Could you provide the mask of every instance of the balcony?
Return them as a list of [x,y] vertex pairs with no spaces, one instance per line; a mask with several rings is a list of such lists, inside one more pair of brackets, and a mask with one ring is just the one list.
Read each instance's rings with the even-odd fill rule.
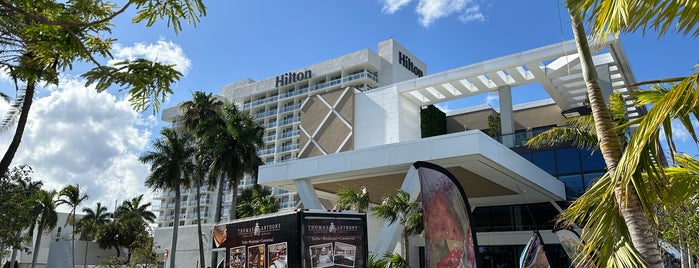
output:
[[277,122],[275,121],[273,122],[268,123],[265,127],[267,129],[273,128],[277,126]]
[[272,154],[274,154],[275,149],[273,148],[270,149],[260,150],[257,151],[258,156],[262,156]]
[[258,113],[254,115],[254,119],[259,119],[274,115],[278,114],[277,113],[277,109],[273,109],[275,110],[272,110],[265,112]]
[[269,135],[262,138],[263,143],[264,142],[268,142],[276,140],[276,135]]
[[291,124],[298,122],[300,122],[300,117],[294,117],[290,118],[283,120],[279,122],[279,126],[283,126]]
[[299,144],[290,144],[292,145],[282,146],[280,149],[280,153],[289,151],[294,150],[299,148]]
[[366,70],[362,71],[364,72],[357,73],[343,78],[342,81],[343,83],[364,78],[368,78],[377,83],[379,82],[377,76],[370,72]]
[[290,137],[299,136],[300,132],[299,130],[294,130],[292,131],[286,132],[279,135],[279,139],[282,139]]
[[248,103],[244,104],[243,106],[243,110],[249,109],[252,107],[264,104],[271,102],[277,101],[279,98],[279,96],[273,96],[271,97],[265,98]]
[[286,106],[282,108],[281,113],[292,111],[299,109],[301,106],[300,102],[299,104],[297,104]]

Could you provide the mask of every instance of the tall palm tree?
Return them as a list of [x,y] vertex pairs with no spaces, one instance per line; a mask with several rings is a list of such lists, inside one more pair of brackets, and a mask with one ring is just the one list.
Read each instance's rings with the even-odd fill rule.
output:
[[[583,230],[583,236],[588,242],[585,247],[587,253],[592,253],[596,245],[611,244],[604,229],[613,224],[603,224],[598,219],[607,219],[606,223],[623,220],[623,228],[616,228],[622,236],[622,242],[631,241],[621,250],[615,249],[614,254],[627,260],[632,260],[636,252],[649,267],[662,267],[659,244],[654,230],[655,224],[654,201],[658,201],[659,192],[668,191],[667,179],[664,175],[664,168],[659,164],[661,157],[659,136],[661,127],[664,127],[670,153],[674,155],[675,148],[672,139],[671,120],[678,119],[687,127],[695,141],[697,140],[688,114],[696,112],[696,82],[699,77],[699,72],[686,78],[659,80],[655,82],[674,81],[682,81],[662,98],[655,98],[650,102],[639,101],[640,104],[654,104],[650,111],[637,122],[639,126],[632,136],[624,152],[614,150],[615,145],[600,137],[602,152],[608,167],[608,172],[600,181],[608,180],[607,189],[598,188],[597,195],[603,195],[605,201],[615,201],[617,210],[605,205],[596,205],[600,198],[592,197],[586,193],[563,214],[566,220],[590,223]],[[602,39],[609,33],[617,34],[623,31],[645,30],[652,27],[662,36],[671,25],[675,25],[677,31],[684,34],[699,35],[697,28],[699,8],[691,1],[606,1],[570,0],[566,3],[569,9],[583,69],[583,75],[588,86],[588,96],[592,96],[595,90],[596,77],[587,45],[581,19],[581,14],[589,14],[593,27],[593,32]],[[603,120],[592,102],[593,114],[598,113],[594,120],[598,125],[603,124]],[[635,93],[636,98],[647,93]],[[607,248],[619,247],[615,245],[606,245]],[[594,251],[599,254],[605,255],[604,251]],[[605,131],[598,128],[598,134]],[[640,171],[646,171],[645,177]],[[627,261],[627,265],[636,265]],[[604,207],[607,213],[602,213]]]
[[71,248],[72,256],[71,263],[74,267],[75,259],[75,234],[77,230],[75,229],[76,219],[76,210],[79,205],[89,198],[87,194],[80,194],[79,185],[68,185],[61,189],[58,195],[59,199],[56,201],[56,205],[60,205],[64,204],[71,207],[71,211],[66,220],[66,225],[69,224],[75,228],[71,234],[71,241],[72,239]]
[[401,250],[405,260],[409,261],[409,236],[416,234],[415,232],[421,233],[424,228],[420,229],[417,220],[421,220],[422,216],[414,216],[414,214],[419,213],[421,214],[420,205],[417,201],[411,201],[410,194],[402,190],[398,190],[395,194],[386,196],[380,205],[372,208],[377,217],[381,218],[389,222],[389,224],[393,224],[397,222],[404,226],[401,236],[403,240]]
[[34,210],[36,217],[36,222],[31,228],[31,230],[37,229],[36,240],[34,246],[31,268],[35,268],[41,243],[42,233],[51,231],[56,227],[58,218],[56,211],[55,198],[58,193],[54,190],[48,191],[44,190],[40,190],[35,197],[36,202]]
[[176,258],[176,251],[180,213],[181,191],[181,187],[189,187],[190,179],[193,169],[193,158],[195,150],[192,144],[191,136],[186,133],[179,134],[172,129],[166,128],[162,128],[161,133],[162,137],[154,142],[152,151],[147,152],[140,157],[141,162],[151,164],[150,174],[145,181],[146,185],[154,189],[175,190],[175,205],[173,231],[172,245],[170,253],[170,264],[174,265]]
[[[192,179],[196,188],[197,225],[198,233],[202,233],[201,221],[200,188],[206,181],[209,186],[213,186],[220,182],[218,189],[216,210],[214,214],[214,222],[220,221],[220,209],[223,191],[222,180],[218,180],[215,176],[207,180],[206,175],[209,171],[213,158],[213,144],[216,142],[211,139],[208,131],[212,125],[220,124],[222,118],[218,115],[224,103],[214,97],[211,93],[207,94],[199,91],[193,93],[192,100],[185,102],[181,105],[181,113],[185,129],[194,136],[197,149],[195,156],[195,170]],[[204,268],[205,262],[204,257],[203,238],[198,236],[199,255],[201,268]],[[215,254],[211,258],[215,259]],[[216,262],[212,259],[212,263]],[[216,254],[216,252],[211,253]]]
[[360,193],[356,193],[350,188],[344,185],[337,193],[338,199],[335,205],[335,209],[346,210],[355,210],[361,213],[366,211],[369,207],[369,194],[365,186],[360,186]]
[[154,223],[156,216],[150,209],[151,202],[143,203],[143,194],[135,197],[130,200],[124,200],[120,206],[116,208],[115,212],[113,214],[114,218],[119,219],[132,218],[136,218],[144,223]]
[[228,180],[230,188],[233,194],[229,216],[229,219],[236,219],[237,195],[237,189],[240,181],[246,174],[256,178],[259,165],[263,164],[262,160],[257,154],[258,149],[264,145],[262,139],[264,132],[264,128],[258,125],[254,120],[250,114],[239,111],[234,104],[225,104],[221,114],[225,124],[220,126],[218,134],[218,141],[214,147],[215,157],[212,164],[211,173],[224,176]]
[[277,212],[280,207],[280,200],[276,198],[272,195],[272,188],[258,184],[255,184],[250,187],[243,189],[238,201],[237,208],[238,217],[242,218],[266,214]]
[[87,268],[87,259],[89,247],[88,246],[89,242],[95,240],[98,229],[110,222],[112,214],[107,211],[107,208],[102,206],[100,202],[97,202],[94,210],[88,207],[81,209],[86,215],[79,220],[78,220],[76,225],[80,233],[80,239],[85,241],[85,245],[84,264]]

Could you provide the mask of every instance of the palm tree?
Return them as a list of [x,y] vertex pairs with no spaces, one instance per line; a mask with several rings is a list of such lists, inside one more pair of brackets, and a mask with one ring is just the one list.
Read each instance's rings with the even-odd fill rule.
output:
[[99,229],[111,221],[112,214],[107,211],[107,208],[102,206],[100,202],[97,201],[95,210],[87,207],[82,209],[85,214],[86,215],[77,221],[77,226],[80,233],[80,239],[84,241],[86,246],[85,249],[84,264],[87,268],[87,258],[89,249],[88,244],[91,241],[95,240],[95,238]]
[[365,186],[360,186],[360,193],[356,193],[350,188],[345,186],[340,189],[336,194],[338,195],[338,199],[335,205],[335,209],[346,210],[355,210],[361,213],[365,211],[369,208],[369,194]]
[[35,202],[26,198],[37,195],[43,185],[42,181],[32,181],[30,176],[33,171],[31,167],[24,165],[13,168],[7,175],[10,185],[3,183],[3,187],[12,187],[11,196],[3,196],[3,202],[11,202],[18,205],[5,208],[3,205],[3,209],[8,209],[8,212],[15,213],[12,209],[19,209],[20,213],[15,217],[10,229],[14,228],[15,234],[14,240],[10,241],[4,241],[7,245],[11,245],[12,251],[10,259],[10,263],[15,263],[18,252],[21,248],[22,239],[22,231],[31,226],[35,219],[31,210],[21,208],[31,208],[35,206]]
[[[76,215],[75,212],[77,208],[81,203],[89,198],[87,194],[80,195],[79,185],[68,185],[61,189],[58,195],[59,199],[56,201],[56,205],[66,204],[71,207],[71,211],[66,220],[66,225],[69,224],[75,228],[76,218],[75,220]],[[71,237],[72,242],[71,247],[72,256],[71,263],[74,267],[75,259],[75,234],[77,230],[73,230]]]
[[[614,137],[611,121],[601,99],[601,93],[581,19],[581,14],[590,14],[594,33],[603,39],[608,32],[617,34],[622,31],[645,30],[650,24],[662,34],[677,21],[677,30],[686,34],[695,28],[698,20],[696,6],[693,2],[673,1],[589,1],[571,0],[566,4],[570,11],[573,30],[581,60],[582,67],[600,146],[608,171],[593,187],[571,205],[562,215],[568,224],[577,223],[583,226],[583,239],[587,242],[583,249],[583,255],[595,254],[598,262],[616,265],[662,267],[662,260],[655,229],[654,201],[665,202],[656,197],[669,190],[663,167],[659,165],[661,157],[659,137],[661,127],[665,127],[670,153],[674,156],[670,120],[678,119],[687,127],[697,142],[689,115],[696,107],[696,83],[699,73],[684,79],[669,79],[664,81],[682,81],[662,97],[643,98],[654,94],[645,92],[634,94],[642,105],[653,103],[651,110],[637,122],[638,126],[623,153],[618,139]],[[609,239],[610,232],[619,235],[619,239]]]
[[394,194],[384,197],[382,204],[372,208],[376,216],[385,220],[392,224],[396,222],[404,226],[401,236],[403,241],[401,250],[404,257],[404,260],[409,261],[409,236],[412,235],[421,233],[425,227],[420,228],[421,225],[417,223],[417,219],[421,221],[422,217],[413,215],[421,212],[420,205],[417,201],[412,201],[410,196],[407,192],[400,190]]
[[[198,233],[202,233],[201,221],[200,190],[201,185],[207,181],[205,178],[211,166],[213,160],[212,155],[213,154],[212,145],[213,140],[207,139],[209,127],[220,122],[221,119],[219,115],[223,102],[215,98],[211,93],[207,94],[199,91],[193,92],[193,99],[183,103],[181,107],[182,113],[182,117],[186,131],[190,132],[195,138],[195,142],[197,146],[197,150],[195,154],[195,171],[192,179],[196,188],[197,224]],[[216,222],[220,221],[220,207],[222,198],[223,188],[222,183],[218,188],[218,193],[216,210],[214,214],[214,219]],[[203,243],[203,238],[198,236],[199,255],[201,268],[205,266]],[[211,177],[207,184],[211,186],[216,185],[218,181],[223,182],[220,180],[216,180],[216,177]]]
[[242,218],[266,214],[277,212],[280,207],[280,200],[275,198],[272,194],[272,188],[258,184],[255,184],[250,187],[245,188],[241,193],[237,207],[238,217]]
[[240,112],[234,104],[226,104],[223,108],[221,115],[223,119],[224,125],[219,125],[217,141],[213,149],[215,153],[212,165],[211,173],[221,175],[226,178],[233,193],[229,219],[236,219],[237,195],[237,190],[240,180],[247,174],[256,177],[258,167],[263,164],[262,159],[257,155],[257,151],[263,144],[262,138],[265,130],[257,124],[249,114]]
[[[552,147],[568,144],[581,148],[593,150],[599,148],[594,122],[592,114],[568,118],[566,120],[566,126],[552,128],[538,134],[527,141],[526,145],[531,148]],[[626,134],[628,130],[627,126],[628,120],[626,113],[626,105],[624,99],[620,92],[615,92],[609,98],[609,109],[615,130],[620,141],[625,144],[627,141]]]
[[35,268],[41,243],[42,233],[51,231],[56,227],[58,218],[56,211],[55,198],[58,193],[54,190],[49,191],[41,190],[36,194],[36,202],[34,210],[36,217],[36,221],[31,228],[33,231],[35,227],[37,231],[36,241],[34,246],[31,268]]
[[120,238],[120,234],[121,230],[118,221],[110,221],[97,230],[96,241],[100,248],[105,249],[114,248],[117,253],[117,258],[120,257],[120,246],[124,243],[121,243]]
[[149,223],[154,223],[156,216],[150,209],[151,203],[149,202],[142,204],[143,199],[143,194],[140,195],[129,200],[126,200],[118,207],[116,209],[113,216],[117,219],[136,218],[143,222],[144,224]]
[[154,142],[152,151],[147,152],[139,158],[142,162],[151,164],[151,172],[145,182],[146,186],[156,189],[167,189],[175,191],[175,206],[172,244],[170,256],[170,262],[173,266],[176,259],[177,233],[179,224],[181,196],[180,187],[189,187],[190,177],[193,171],[193,158],[195,149],[192,145],[191,136],[185,133],[179,134],[173,130],[168,128],[162,128],[161,133],[162,137]]

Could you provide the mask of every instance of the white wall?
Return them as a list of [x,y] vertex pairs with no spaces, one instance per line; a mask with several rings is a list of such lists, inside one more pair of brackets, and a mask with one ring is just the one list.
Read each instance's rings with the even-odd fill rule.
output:
[[[179,226],[178,231],[178,237],[176,257],[176,267],[197,267],[199,260],[199,254],[197,232],[197,225],[190,225],[188,226]],[[172,255],[172,227],[163,227],[155,229],[154,242],[159,247],[157,251],[161,257],[163,251],[167,248]],[[204,252],[204,258],[206,263],[206,267],[210,267],[211,255],[211,247],[212,243],[211,236],[212,225],[208,224],[202,224],[202,233]],[[170,263],[170,259],[169,256],[165,267],[173,267]],[[219,255],[219,260],[222,258]]]
[[398,94],[393,86],[386,87],[355,94],[355,117],[354,136],[355,150],[381,145],[406,141],[417,140],[421,138],[420,127],[420,107]]

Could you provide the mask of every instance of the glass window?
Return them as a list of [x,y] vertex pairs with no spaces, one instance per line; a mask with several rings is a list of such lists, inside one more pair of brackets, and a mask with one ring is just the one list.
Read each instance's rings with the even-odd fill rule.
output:
[[606,165],[600,151],[598,150],[593,151],[585,150],[581,150],[581,154],[582,166],[583,171],[593,171],[604,170],[606,169]]
[[511,210],[509,206],[501,206],[497,207],[491,207],[491,217],[492,231],[511,231],[513,230]]
[[575,173],[580,173],[580,163],[579,148],[568,148],[566,149],[557,150],[556,155],[557,153],[557,160],[558,174]]
[[539,152],[536,152],[532,154],[532,163],[533,163],[542,169],[550,174],[555,175],[556,170],[555,165],[555,160],[553,151],[543,151]]
[[592,183],[605,174],[601,172],[597,172],[599,173],[591,173],[583,174],[584,178],[584,183],[585,189],[589,188]]
[[572,197],[578,197],[583,193],[585,189],[585,184],[584,186],[583,181],[580,175],[569,175],[567,176],[561,176],[560,175],[559,180],[565,183],[566,187],[566,193],[567,197],[571,198]]

